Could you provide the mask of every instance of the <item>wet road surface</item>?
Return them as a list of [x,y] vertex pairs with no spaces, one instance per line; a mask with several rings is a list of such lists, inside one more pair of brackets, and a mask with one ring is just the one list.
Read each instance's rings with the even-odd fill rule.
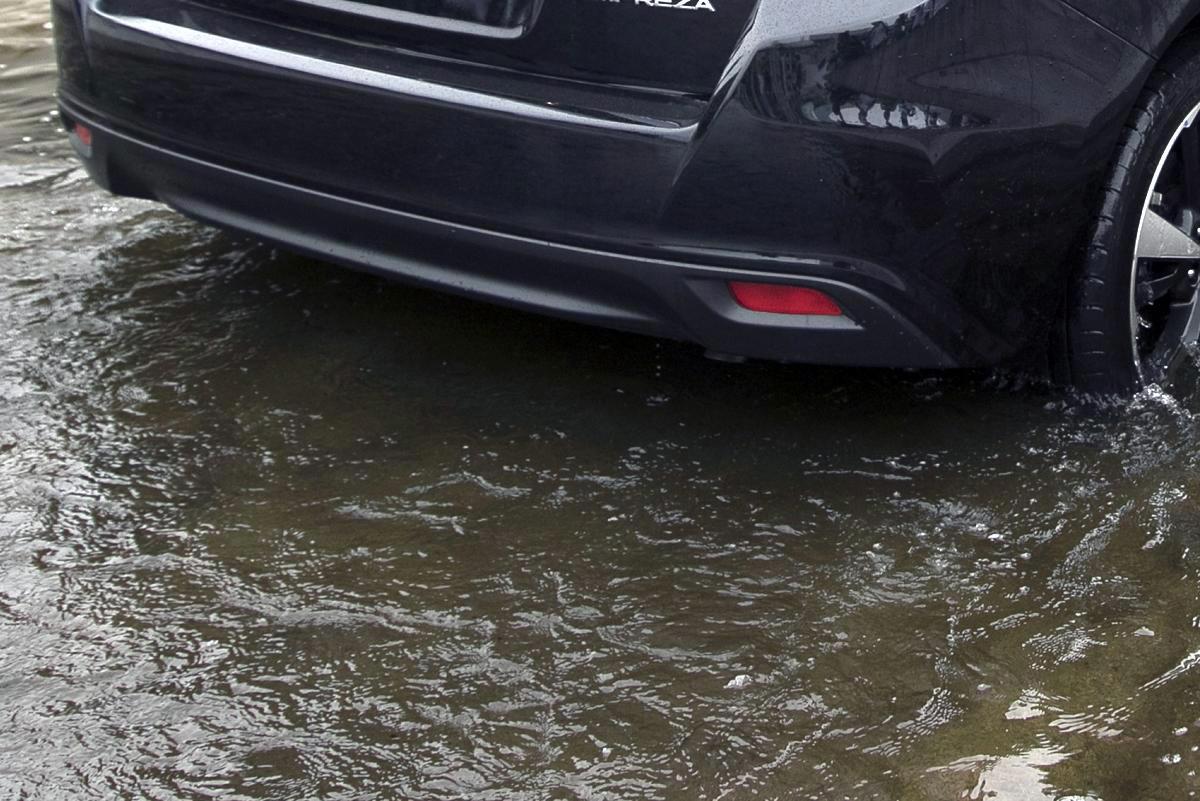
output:
[[1180,404],[1153,392],[1102,418],[1003,378],[709,364],[692,348],[569,325],[435,295],[303,259],[191,223],[150,203],[112,199],[92,187],[73,161],[52,113],[53,68],[44,0],[0,0],[0,678],[0,798],[807,799],[1180,801],[1200,791],[1200,400]]

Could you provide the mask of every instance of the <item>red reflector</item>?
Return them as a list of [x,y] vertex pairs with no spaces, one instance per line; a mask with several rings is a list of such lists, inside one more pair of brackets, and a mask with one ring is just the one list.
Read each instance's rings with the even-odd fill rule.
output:
[[774,284],[739,282],[730,282],[729,286],[734,299],[744,308],[757,312],[796,315],[831,316],[841,316],[843,313],[840,307],[832,298],[820,291],[808,288]]
[[93,142],[93,135],[91,130],[86,126],[78,123],[74,128],[73,132],[76,136],[81,144],[87,147],[91,147]]

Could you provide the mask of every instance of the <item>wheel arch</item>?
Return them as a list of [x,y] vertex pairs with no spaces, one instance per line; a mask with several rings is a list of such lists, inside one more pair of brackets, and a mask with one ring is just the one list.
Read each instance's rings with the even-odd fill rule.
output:
[[1113,299],[1123,292],[1111,265],[1122,261],[1118,253],[1133,247],[1125,232],[1134,207],[1130,205],[1131,192],[1150,191],[1140,187],[1147,141],[1175,102],[1165,88],[1187,78],[1186,86],[1197,84],[1197,73],[1193,65],[1184,69],[1182,58],[1193,64],[1200,49],[1200,0],[1187,3],[1190,14],[1178,17],[1171,35],[1156,52],[1143,48],[1147,58],[1142,80],[1133,81],[1134,103],[1116,103],[1112,110],[1123,122],[1121,139],[1107,166],[1107,175],[1095,198],[1096,211],[1077,265],[1069,274],[1064,314],[1060,320],[1062,328],[1051,348],[1051,369],[1055,376],[1088,392],[1126,394],[1141,387],[1143,378],[1126,376],[1109,365],[1110,354],[1117,353],[1108,318],[1112,317]]
[[1182,41],[1192,36],[1200,35],[1200,0],[1190,0],[1188,6],[1181,14],[1175,30],[1168,36],[1164,37],[1155,54],[1159,62]]

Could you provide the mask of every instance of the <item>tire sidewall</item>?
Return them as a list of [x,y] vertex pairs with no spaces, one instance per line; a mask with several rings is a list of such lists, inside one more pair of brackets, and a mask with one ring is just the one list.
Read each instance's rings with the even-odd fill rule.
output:
[[1200,105],[1200,40],[1192,40],[1186,56],[1168,57],[1144,95],[1122,141],[1105,187],[1105,199],[1085,258],[1068,323],[1071,339],[1073,382],[1082,390],[1107,394],[1131,394],[1156,381],[1169,380],[1171,369],[1164,375],[1146,375],[1136,351],[1130,306],[1136,271],[1135,255],[1139,228],[1162,159],[1189,115]]

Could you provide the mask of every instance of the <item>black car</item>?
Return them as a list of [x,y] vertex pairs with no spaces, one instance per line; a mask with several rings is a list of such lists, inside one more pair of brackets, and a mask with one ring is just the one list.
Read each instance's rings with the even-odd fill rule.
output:
[[197,219],[245,231],[303,252],[465,295],[606,326],[696,342],[717,356],[798,362],[940,368],[1040,362],[1086,392],[1125,393],[1165,377],[1200,334],[1197,294],[1200,236],[1200,0],[240,0],[53,0],[62,114],[76,148],[97,182],[118,194],[157,199]]

